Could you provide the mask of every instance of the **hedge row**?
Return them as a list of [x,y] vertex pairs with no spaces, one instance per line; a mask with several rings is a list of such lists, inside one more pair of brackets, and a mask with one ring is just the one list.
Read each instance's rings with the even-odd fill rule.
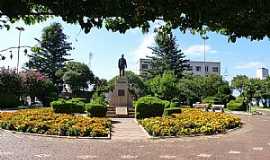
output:
[[162,100],[156,97],[146,96],[147,97],[142,97],[139,99],[137,101],[135,105],[136,113],[136,117],[137,119],[141,119],[153,117],[159,117],[163,115],[163,114],[167,116],[168,115],[170,115],[174,113],[180,113],[181,111],[181,109],[180,108],[176,108],[178,107],[176,103],[172,103],[168,101]]
[[95,102],[88,103],[84,103],[88,101],[87,100],[82,98],[74,98],[70,100],[68,100],[60,99],[56,101],[51,102],[51,107],[52,107],[54,112],[57,113],[65,113],[69,114],[74,113],[84,113],[86,110],[90,115],[92,117],[105,117],[106,115],[107,110],[106,105],[102,104],[94,103]]

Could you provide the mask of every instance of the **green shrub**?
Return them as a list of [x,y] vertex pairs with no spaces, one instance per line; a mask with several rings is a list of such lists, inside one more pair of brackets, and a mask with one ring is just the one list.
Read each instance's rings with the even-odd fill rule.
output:
[[86,108],[87,112],[89,112],[91,117],[105,117],[107,112],[107,109],[105,105],[101,104],[88,103],[87,105],[86,103]]
[[143,97],[139,99],[138,100],[136,104],[136,118],[139,119],[147,118],[152,117],[162,116],[162,115],[164,111],[164,102],[160,99],[156,97],[152,97],[148,96],[147,97]]
[[163,102],[164,106],[164,108],[170,108],[170,104],[172,103],[166,100],[161,101]]
[[88,103],[89,102],[87,98],[73,98],[68,101],[79,102]]
[[74,113],[83,113],[85,109],[84,107],[84,103],[80,102],[67,101],[61,100],[57,100],[59,101],[55,101],[51,102],[51,106],[53,109],[55,113],[65,113],[69,114]]
[[10,108],[17,107],[21,105],[21,103],[18,96],[9,94],[4,95],[6,94],[1,95],[0,93],[0,108]]
[[179,108],[179,105],[177,103],[171,102],[170,104],[170,108]]
[[176,107],[174,108],[165,108],[164,111],[163,115],[165,116],[169,116],[175,113],[181,113],[181,109]]
[[237,102],[236,100],[232,100],[227,104],[227,108],[230,110],[235,111],[246,111],[247,109],[246,105],[242,102]]

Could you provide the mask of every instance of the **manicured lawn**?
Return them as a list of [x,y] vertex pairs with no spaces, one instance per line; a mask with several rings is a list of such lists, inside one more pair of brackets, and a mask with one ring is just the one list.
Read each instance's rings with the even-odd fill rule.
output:
[[3,129],[16,131],[21,132],[25,132],[43,134],[65,136],[72,136],[93,137],[103,137],[108,136],[111,128],[111,120],[104,118],[93,118],[80,116],[76,116],[69,114],[56,114],[49,108],[46,109],[26,109],[11,113],[3,112],[5,113],[0,113],[0,127]]
[[176,136],[197,135],[210,135],[220,133],[225,133],[228,129],[232,129],[241,126],[241,122],[240,118],[233,115],[223,113],[207,112],[195,109],[183,109],[182,114],[174,114],[173,116],[161,117],[147,118],[139,121],[139,122],[151,136]]

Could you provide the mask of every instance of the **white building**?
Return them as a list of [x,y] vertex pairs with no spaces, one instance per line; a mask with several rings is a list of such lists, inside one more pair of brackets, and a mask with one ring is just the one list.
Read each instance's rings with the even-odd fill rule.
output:
[[[190,65],[189,70],[190,71],[195,75],[207,75],[211,74],[220,75],[221,65],[221,63],[219,62],[212,62],[194,61],[189,61],[188,64]],[[151,60],[149,59],[140,59],[139,67],[139,71],[140,75],[144,72],[149,69],[151,69]]]
[[257,68],[256,74],[256,78],[263,80],[267,78],[269,75],[269,70],[266,68],[262,67],[258,69]]
[[195,75],[209,75],[211,74],[220,75],[221,65],[221,63],[219,62],[213,62],[205,61],[207,62],[201,61],[189,61],[189,65],[190,65],[189,71],[190,71]]

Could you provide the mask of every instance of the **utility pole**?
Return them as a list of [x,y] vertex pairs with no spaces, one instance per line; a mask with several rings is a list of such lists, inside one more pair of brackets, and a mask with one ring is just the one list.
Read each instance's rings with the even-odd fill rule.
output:
[[19,32],[19,38],[18,49],[17,62],[17,75],[19,73],[19,69],[20,55],[20,50],[21,36],[21,32],[25,30],[24,29],[23,27],[16,27],[16,28]]
[[205,46],[206,44],[206,40],[210,38],[206,35],[202,37],[203,41],[204,49],[204,56],[203,60],[204,66],[203,64],[204,68],[204,75],[206,75],[206,50]]

